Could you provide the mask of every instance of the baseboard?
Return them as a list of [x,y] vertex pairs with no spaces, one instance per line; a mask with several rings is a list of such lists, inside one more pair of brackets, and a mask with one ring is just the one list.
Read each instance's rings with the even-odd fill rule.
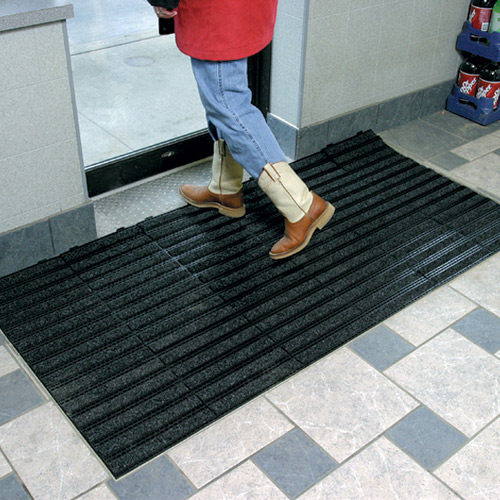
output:
[[316,152],[328,145],[347,139],[360,132],[370,129],[378,133],[413,120],[445,109],[446,100],[453,86],[454,81],[450,80],[439,84],[359,109],[307,127],[298,128],[270,113],[267,118],[268,124],[277,138],[285,153],[290,160],[298,160]]
[[0,234],[0,277],[4,276],[33,265],[43,260],[57,256],[73,247],[89,242],[97,238],[93,201],[75,208],[58,214],[51,217],[6,233]]

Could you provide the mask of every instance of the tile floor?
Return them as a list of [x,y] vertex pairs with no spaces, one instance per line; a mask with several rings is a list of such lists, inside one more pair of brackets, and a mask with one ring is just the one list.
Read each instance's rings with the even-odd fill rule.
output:
[[[0,332],[0,499],[162,500],[211,500],[430,499],[500,499],[500,252],[333,353],[145,465],[115,482],[42,388],[33,379]],[[485,128],[446,112],[437,113],[380,134],[391,146],[448,176],[500,202],[500,124]],[[184,180],[204,181],[209,176],[207,164],[197,168],[184,169],[96,200],[96,207],[101,234],[181,204],[175,196],[176,184]],[[117,214],[130,205],[130,213],[120,220]]]

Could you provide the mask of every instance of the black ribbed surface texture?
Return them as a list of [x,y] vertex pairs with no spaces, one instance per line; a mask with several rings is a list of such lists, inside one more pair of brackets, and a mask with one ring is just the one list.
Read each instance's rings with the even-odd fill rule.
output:
[[372,132],[366,132],[293,164],[310,188],[336,205],[336,215],[323,231],[318,231],[306,250],[286,261],[270,261],[267,251],[283,233],[283,220],[253,180],[245,184],[246,218],[230,220],[214,211],[185,207],[127,228],[0,280],[0,327],[115,477],[121,476],[363,332],[500,249],[500,206],[395,152]]

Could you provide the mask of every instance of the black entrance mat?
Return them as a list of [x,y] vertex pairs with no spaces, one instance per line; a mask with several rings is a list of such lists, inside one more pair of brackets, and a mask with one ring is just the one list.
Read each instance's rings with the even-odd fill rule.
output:
[[270,246],[282,235],[283,220],[253,180],[244,185],[248,216],[234,220],[221,216],[215,211],[183,207],[72,250],[59,257],[0,280],[0,327],[115,477],[121,476],[400,310],[424,294],[500,250],[500,206],[395,152],[369,131],[293,164],[311,188],[337,206],[336,215],[323,231],[318,231],[307,249],[290,260],[274,262],[267,257]]

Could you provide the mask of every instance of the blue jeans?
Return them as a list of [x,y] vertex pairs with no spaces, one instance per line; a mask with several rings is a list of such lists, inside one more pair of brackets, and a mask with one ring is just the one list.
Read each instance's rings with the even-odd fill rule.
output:
[[286,161],[286,157],[273,134],[260,110],[251,104],[252,95],[248,86],[247,67],[247,59],[217,62],[200,60],[192,58],[191,61],[201,100],[206,112],[209,130],[214,140],[225,139],[234,158],[253,178],[258,178],[266,164]]

